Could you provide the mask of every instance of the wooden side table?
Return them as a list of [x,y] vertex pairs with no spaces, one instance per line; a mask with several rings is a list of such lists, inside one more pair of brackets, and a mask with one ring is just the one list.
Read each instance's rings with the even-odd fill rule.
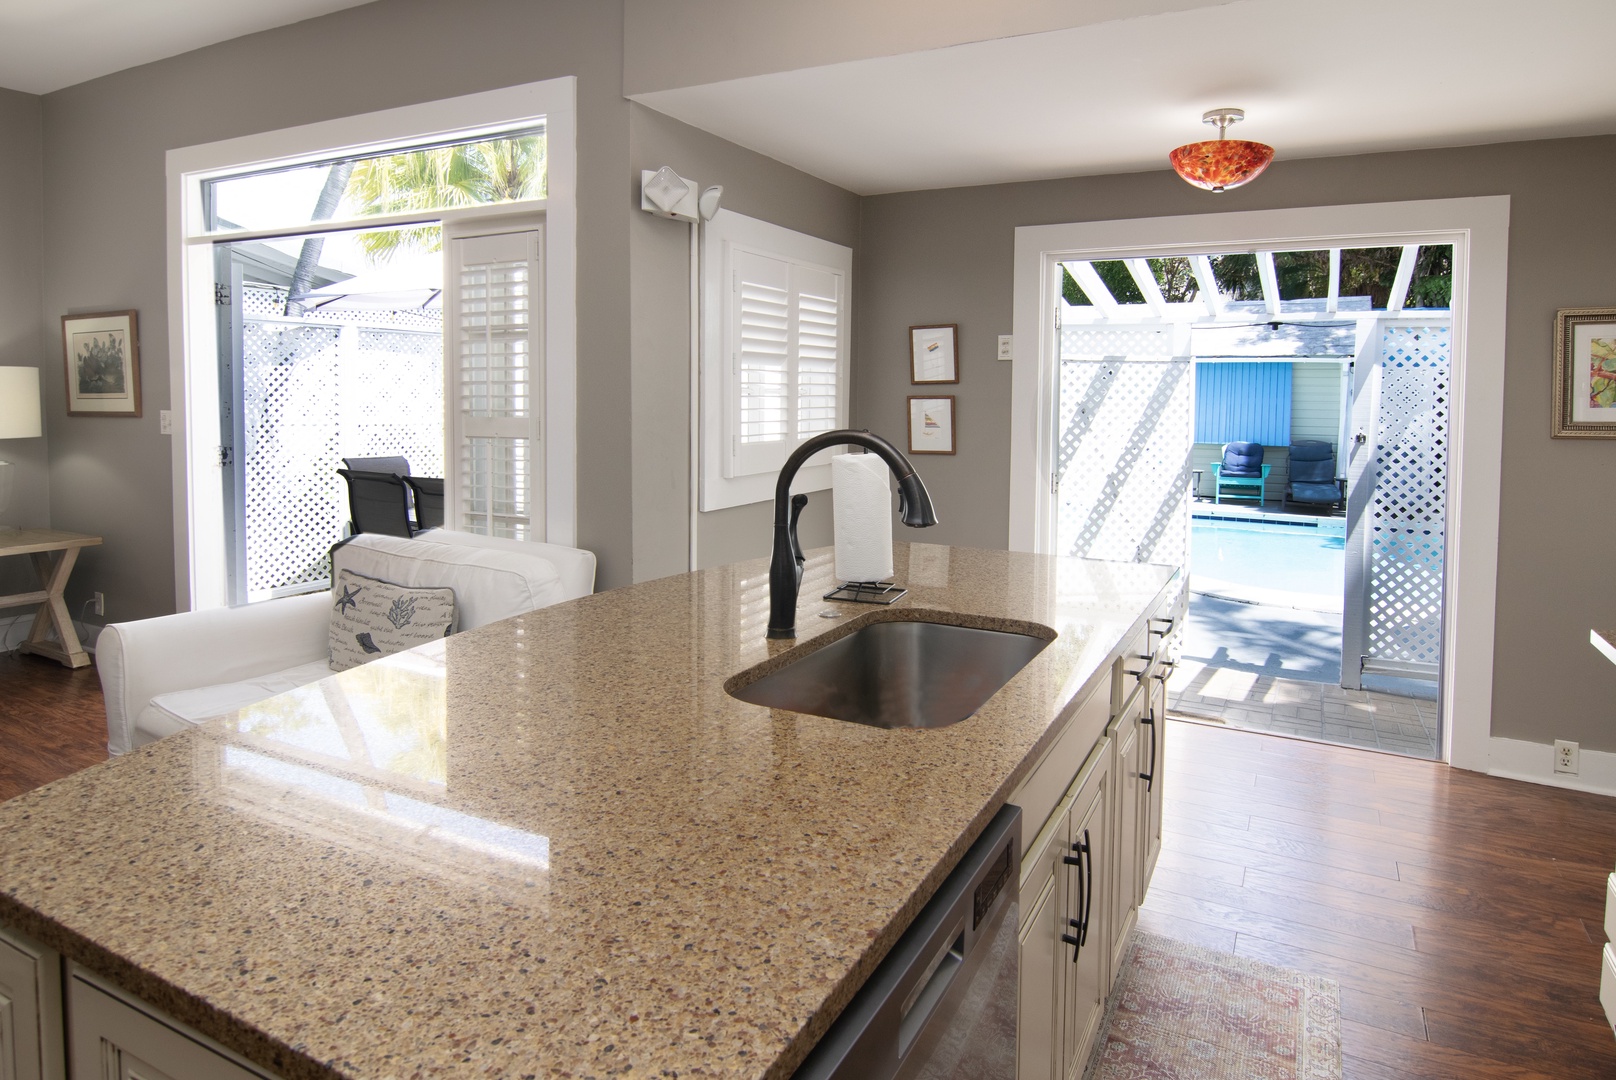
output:
[[[103,544],[101,537],[47,529],[0,530],[0,556],[30,555],[44,588],[40,591],[0,596],[0,609],[38,605],[30,631],[18,651],[51,657],[72,668],[88,666],[92,661],[79,641],[63,597],[68,580],[81,548]],[[46,632],[54,627],[60,644],[47,640]]]

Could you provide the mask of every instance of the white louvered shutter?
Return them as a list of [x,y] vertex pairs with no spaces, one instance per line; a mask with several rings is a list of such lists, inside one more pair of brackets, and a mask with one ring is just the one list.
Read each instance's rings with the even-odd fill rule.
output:
[[732,366],[726,478],[778,471],[791,451],[804,440],[842,425],[839,408],[845,375],[844,280],[840,274],[732,247],[727,327]]
[[520,539],[544,540],[543,445],[540,423],[543,412],[541,230],[451,240],[449,312],[455,348],[450,391],[456,406],[453,454],[455,481],[452,526],[469,532]]

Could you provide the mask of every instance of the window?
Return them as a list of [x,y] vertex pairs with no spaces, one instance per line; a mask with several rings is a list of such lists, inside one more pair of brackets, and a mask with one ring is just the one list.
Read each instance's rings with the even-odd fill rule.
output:
[[[792,451],[812,436],[847,426],[848,312],[852,256],[849,248],[724,210],[707,226],[704,249],[706,342],[702,367],[702,464],[700,509],[706,511],[772,499],[776,475]],[[818,490],[830,487],[828,463],[820,460],[799,472],[798,490]]]
[[[575,79],[566,77],[168,151],[170,384],[176,388],[174,430],[176,603],[182,611],[232,603],[232,565],[246,562],[234,541],[242,488],[220,474],[234,458],[217,416],[233,424],[241,370],[215,312],[242,307],[238,289],[220,288],[219,268],[247,258],[279,288],[285,312],[332,334],[323,311],[383,307],[390,317],[385,340],[370,325],[374,312],[358,310],[359,345],[404,346],[398,323],[410,306],[397,298],[399,261],[429,256],[439,278],[423,305],[436,318],[441,288],[443,395],[423,391],[378,420],[424,434],[418,411],[441,399],[445,437],[438,442],[452,528],[568,544],[576,543],[576,224]],[[330,301],[343,282],[363,282],[370,300]],[[518,255],[481,250],[497,236],[517,238]],[[350,236],[370,263],[343,264]],[[431,453],[412,450],[406,456],[436,470]],[[313,390],[326,399],[334,394],[329,380]],[[335,471],[322,457],[316,471],[322,478]],[[364,447],[359,456],[401,449]]]

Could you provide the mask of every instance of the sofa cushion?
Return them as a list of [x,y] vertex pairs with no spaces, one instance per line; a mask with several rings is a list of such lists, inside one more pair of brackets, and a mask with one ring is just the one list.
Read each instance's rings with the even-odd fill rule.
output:
[[454,590],[461,629],[472,629],[569,599],[555,564],[541,556],[524,552],[367,534],[361,534],[333,549],[333,571],[347,570],[407,587],[446,588]]
[[453,633],[456,626],[456,596],[451,588],[412,588],[364,576],[345,569],[337,571],[333,583],[329,634],[331,670],[343,671],[380,657],[425,644]]
[[321,659],[239,681],[170,692],[153,697],[136,719],[136,731],[150,738],[160,738],[198,724],[205,720],[228,713],[329,676],[329,660]]

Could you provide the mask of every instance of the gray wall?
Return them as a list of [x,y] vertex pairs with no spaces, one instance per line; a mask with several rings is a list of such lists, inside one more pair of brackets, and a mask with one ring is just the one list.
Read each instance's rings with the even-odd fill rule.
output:
[[[638,171],[666,165],[702,186],[723,185],[723,208],[857,249],[859,199],[851,193],[643,107],[630,106],[631,166],[636,181],[630,213],[633,381],[634,576],[637,581],[684,571],[688,566],[689,468],[689,225],[656,217],[638,209]],[[761,503],[698,514],[698,561],[704,567],[768,555],[772,536],[772,503]],[[830,498],[815,496],[802,517],[800,535],[806,547],[832,542]]]
[[1592,568],[1590,557],[1616,532],[1616,499],[1603,497],[1616,470],[1616,442],[1549,438],[1551,337],[1557,307],[1610,304],[1616,296],[1616,264],[1607,255],[1616,224],[1609,178],[1616,169],[1616,137],[1601,137],[1276,163],[1251,186],[1217,196],[1195,190],[1167,172],[889,195],[865,199],[857,285],[855,419],[877,431],[901,431],[908,384],[904,335],[909,324],[959,322],[962,354],[957,457],[927,459],[921,468],[943,519],[931,540],[992,547],[1007,543],[1011,365],[991,360],[995,335],[1011,330],[1013,229],[1021,225],[1304,206],[1504,194],[1511,196],[1500,555],[1492,734],[1541,742],[1567,737],[1595,750],[1616,751],[1616,727],[1611,721],[1616,671],[1587,644],[1589,627],[1610,625],[1616,608],[1616,581]]
[[[40,323],[43,183],[41,156],[42,103],[38,96],[0,89],[0,198],[0,367],[41,367],[41,384],[63,379],[59,354],[52,367]],[[0,441],[0,459],[12,463],[14,486],[9,506],[0,515],[0,524],[38,528],[49,524],[47,438]],[[56,420],[47,409],[45,420],[47,437]],[[12,591],[6,584],[14,574],[0,578],[0,591]],[[0,575],[20,569],[15,565],[0,566]],[[25,560],[10,559],[5,564],[19,564]],[[18,582],[16,589],[35,587]]]
[[165,150],[183,146],[565,75],[578,75],[578,162],[579,544],[598,553],[601,588],[630,581],[629,343],[628,320],[628,103],[621,98],[621,7],[578,0],[383,0],[377,3],[224,43],[52,93],[44,97],[45,255],[43,327],[48,332],[65,312],[133,308],[140,314],[145,415],[140,419],[66,418],[60,380],[46,380],[54,526],[104,534],[106,546],[88,551],[68,597],[74,610],[91,589],[106,592],[108,622],[173,611],[170,440],[158,434],[157,412],[170,404],[165,245]]

